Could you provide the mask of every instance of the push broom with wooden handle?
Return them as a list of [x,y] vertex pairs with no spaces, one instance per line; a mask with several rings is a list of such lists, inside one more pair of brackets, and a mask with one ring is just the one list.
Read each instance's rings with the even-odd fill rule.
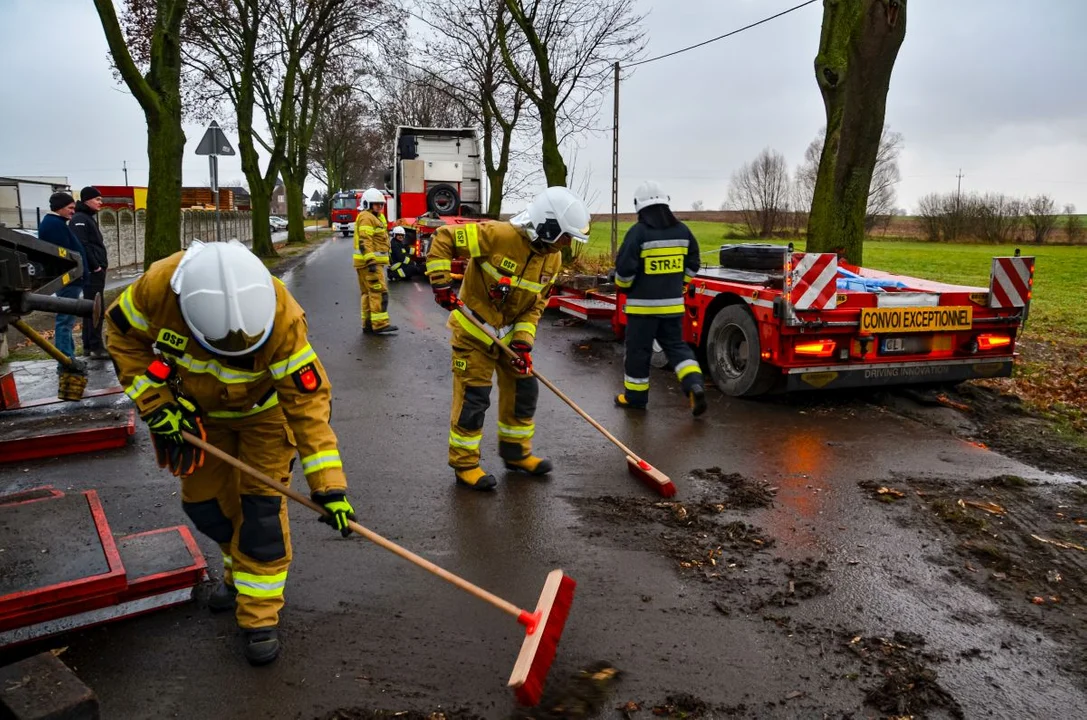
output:
[[[530,372],[543,384],[611,442],[626,454],[628,471],[647,486],[664,497],[673,497],[676,493],[676,487],[669,477],[640,457],[599,423],[591,417],[571,399],[546,378],[533,368]],[[460,301],[461,315],[487,336],[496,344],[512,359],[518,359],[517,353],[496,338],[492,331],[476,318],[464,304]]]
[[[508,684],[512,688],[519,703],[528,706],[537,705],[541,699],[546,678],[554,657],[572,603],[576,582],[557,568],[547,575],[535,612],[529,612],[440,567],[353,521],[348,521],[349,528],[354,532],[510,615],[525,627],[526,633]],[[187,432],[182,432],[184,440],[234,467],[287,497],[327,517],[329,513],[320,505],[304,495],[280,483],[216,447]]]

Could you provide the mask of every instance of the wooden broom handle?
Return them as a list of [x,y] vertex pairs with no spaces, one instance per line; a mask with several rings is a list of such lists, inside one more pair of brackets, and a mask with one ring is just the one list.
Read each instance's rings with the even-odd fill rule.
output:
[[[354,532],[454,585],[478,598],[519,619],[527,613],[520,608],[419,556],[361,525],[353,521],[349,521],[349,528]],[[285,496],[325,516],[330,516],[324,507],[302,494],[280,483],[218,448],[183,430],[182,435],[186,442],[223,461]]]
[[[537,371],[533,368],[532,373],[536,378],[584,419],[620,449],[637,464],[645,462],[629,448],[583,410],[571,399]],[[517,353],[508,346],[498,340],[488,328],[475,318],[471,310],[461,303],[462,313],[474,326],[484,333],[512,359],[519,359]]]

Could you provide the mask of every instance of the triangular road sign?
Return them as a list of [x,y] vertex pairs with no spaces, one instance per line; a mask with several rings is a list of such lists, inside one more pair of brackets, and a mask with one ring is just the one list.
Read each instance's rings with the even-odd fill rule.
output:
[[218,125],[216,121],[212,121],[207,129],[196,150],[196,155],[208,155],[231,156],[235,155],[235,151],[227,139],[225,134]]

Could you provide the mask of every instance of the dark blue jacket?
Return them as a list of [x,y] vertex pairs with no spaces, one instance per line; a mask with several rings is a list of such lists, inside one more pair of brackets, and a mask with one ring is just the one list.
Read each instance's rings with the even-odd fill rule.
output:
[[38,230],[38,236],[40,240],[65,248],[75,255],[79,256],[82,263],[83,273],[80,283],[88,276],[87,260],[82,244],[69,227],[65,219],[54,213],[48,213],[41,220]]

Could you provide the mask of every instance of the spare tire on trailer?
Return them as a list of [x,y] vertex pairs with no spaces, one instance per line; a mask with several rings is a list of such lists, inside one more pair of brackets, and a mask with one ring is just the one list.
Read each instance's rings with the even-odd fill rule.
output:
[[440,215],[456,215],[460,208],[461,201],[456,188],[452,185],[445,183],[441,183],[433,186],[428,190],[426,199],[428,211],[434,212]]
[[732,269],[743,270],[772,271],[783,272],[785,264],[785,254],[788,249],[784,246],[762,243],[722,245],[719,252],[719,259],[721,266]]

